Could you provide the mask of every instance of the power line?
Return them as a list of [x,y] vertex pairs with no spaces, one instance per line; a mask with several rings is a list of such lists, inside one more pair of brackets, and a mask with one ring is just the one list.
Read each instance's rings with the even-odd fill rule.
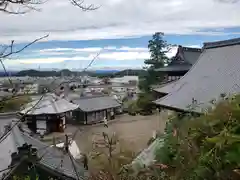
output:
[[0,145],[4,139],[5,140],[8,135],[10,134],[11,130],[21,122],[27,114],[29,112],[33,109],[35,108],[33,107],[36,107],[44,97],[44,94],[37,102],[36,104],[31,107],[33,108],[31,108],[22,116],[21,117],[16,123],[15,121],[15,124],[9,128],[7,132],[3,134],[0,138]]
[[0,170],[0,173],[11,169],[15,167],[16,165],[12,166],[10,166],[7,168]]
[[[90,67],[91,67],[94,62],[98,57],[104,49],[103,47],[94,57],[85,68],[84,68],[82,72],[84,72]],[[81,133],[82,129],[78,128],[77,129],[73,134],[71,141],[69,144],[71,145],[73,142],[76,136],[79,131],[80,131]]]
[[12,171],[13,172],[21,163],[21,161],[16,164],[12,166],[10,166],[7,168],[0,171],[3,172],[7,170],[9,170],[7,174],[1,177],[1,180],[5,180],[8,179],[9,175],[9,173],[10,175]]
[[[12,55],[15,54],[19,53],[23,51],[30,46],[35,43],[39,41],[48,37],[50,35],[47,35],[43,36],[29,43],[18,50],[14,51],[13,49],[14,45],[14,41],[12,41],[10,45],[4,47],[2,51],[1,53],[0,51],[0,61],[1,65],[3,68],[5,76],[7,76],[9,82],[12,88],[14,89],[14,86],[12,80],[9,75],[9,73],[8,73],[5,65],[3,61],[4,58],[7,58]],[[8,53],[4,53],[9,49],[11,50]],[[16,95],[16,90],[13,95],[13,96]],[[5,99],[4,101],[6,101]]]

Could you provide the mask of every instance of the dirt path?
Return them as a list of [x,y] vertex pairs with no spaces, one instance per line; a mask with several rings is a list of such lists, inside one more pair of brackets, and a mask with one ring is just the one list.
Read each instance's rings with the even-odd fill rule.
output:
[[[163,118],[157,114],[149,116],[135,116],[123,115],[119,117],[111,123],[109,123],[109,128],[108,126],[107,132],[115,132],[118,136],[120,139],[124,139],[124,141],[128,147],[135,151],[138,152],[145,148],[147,145],[148,140],[152,137],[154,129],[155,130],[159,130],[159,128],[162,133],[163,132],[165,125],[163,124],[165,124],[161,119]],[[86,152],[88,152],[92,147],[92,142],[95,137],[100,135],[105,131],[106,133],[106,128],[103,127],[103,125],[94,125],[96,126],[92,126],[84,127],[84,130],[82,132],[78,132],[74,139],[78,145],[81,151]],[[76,126],[68,125],[68,126],[65,132],[68,133],[73,133],[75,132],[77,128]]]

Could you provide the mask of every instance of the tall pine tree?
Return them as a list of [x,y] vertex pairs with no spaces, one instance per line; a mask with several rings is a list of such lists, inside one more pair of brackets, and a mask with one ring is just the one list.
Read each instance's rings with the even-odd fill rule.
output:
[[140,76],[141,82],[140,80],[139,88],[143,91],[149,91],[151,85],[157,84],[162,80],[164,75],[158,72],[154,71],[159,68],[163,67],[169,62],[169,58],[166,55],[166,54],[170,49],[170,47],[164,39],[163,40],[164,34],[165,33],[157,32],[152,36],[152,38],[149,42],[148,46],[150,54],[150,58],[144,61],[147,71],[141,78]]

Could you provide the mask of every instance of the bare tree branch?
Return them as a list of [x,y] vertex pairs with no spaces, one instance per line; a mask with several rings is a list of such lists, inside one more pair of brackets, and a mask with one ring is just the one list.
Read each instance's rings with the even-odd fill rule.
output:
[[84,11],[89,11],[96,10],[101,7],[99,6],[97,7],[92,4],[88,5],[86,5],[84,4],[84,0],[70,0],[70,1],[72,4],[73,5],[79,8]]
[[[37,39],[36,39],[30,43],[29,43],[20,49],[15,51],[13,49],[14,45],[14,41],[11,42],[11,45],[7,46],[4,51],[3,54],[0,54],[0,59],[2,59],[6,58],[11,55],[19,53],[33,44],[39,41],[48,37],[50,35],[46,35],[42,37],[41,37]],[[6,53],[5,53],[9,48],[10,50],[10,51]]]
[[[45,3],[47,0],[0,0],[0,12],[2,12],[10,14],[24,14],[29,12],[33,10],[36,11],[40,11],[41,9],[35,7],[37,6]],[[85,0],[69,0],[71,4],[79,8],[83,11],[91,11],[100,8],[100,6],[97,7],[92,4],[88,5],[84,4]]]
[[[29,107],[29,110],[22,115],[21,116],[19,120],[5,133],[0,137],[0,143],[10,134],[11,130],[21,122],[23,121],[27,114],[33,110],[33,109],[37,108],[38,104],[42,101],[46,94],[43,94],[37,102],[35,103],[34,104],[30,109]],[[28,47],[32,44],[44,38],[48,37],[48,35],[45,36],[41,38],[37,39],[23,47],[22,49],[15,51],[14,50],[14,54],[17,53],[21,52],[23,50]],[[86,67],[85,69],[84,67],[84,71],[86,71],[92,64],[97,58],[100,55],[101,51],[90,61],[90,62]],[[55,79],[50,83],[52,84],[57,80]],[[61,84],[52,92],[55,92],[57,88],[61,86],[62,82]],[[7,70],[5,73],[8,75],[8,74]],[[71,82],[72,78],[71,80],[68,82]],[[10,56],[8,55],[9,56],[4,56],[6,57]],[[14,42],[10,43],[13,44],[13,43]],[[13,98],[13,97],[14,96],[10,97]],[[6,68],[5,69],[6,71]],[[16,97],[16,94],[15,95]]]
[[13,83],[7,71],[5,64],[3,63],[3,59],[7,58],[12,55],[15,54],[22,52],[24,50],[33,44],[43,39],[48,37],[50,35],[46,35],[42,37],[34,40],[23,47],[19,49],[14,51],[13,49],[14,45],[14,40],[12,40],[10,45],[4,47],[2,51],[0,53],[0,62],[3,68],[5,75],[6,76],[8,77],[8,80],[12,88],[14,88],[14,87]]
[[36,8],[35,5],[39,5],[44,3],[47,1],[39,0],[0,0],[0,12],[8,13],[9,14],[23,14],[27,13],[32,10],[38,11],[41,9]]

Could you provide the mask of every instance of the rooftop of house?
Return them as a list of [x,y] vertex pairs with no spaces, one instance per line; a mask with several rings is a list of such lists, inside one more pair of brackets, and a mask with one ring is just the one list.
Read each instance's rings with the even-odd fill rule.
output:
[[[75,179],[77,179],[77,176],[73,168],[72,162],[71,161],[68,155],[64,154],[64,152],[54,147],[49,146],[49,145],[44,143],[37,139],[22,131],[21,130],[18,126],[13,126],[15,127],[11,130],[9,135],[0,143],[0,147],[1,151],[0,156],[1,161],[0,165],[0,169],[3,169],[8,168],[11,162],[12,158],[11,159],[11,154],[18,151],[18,147],[20,147],[24,144],[33,145],[31,146],[37,149],[37,155],[43,158],[40,160],[40,164],[54,171],[56,171],[61,175]],[[80,179],[85,179],[84,177],[88,175],[87,171],[83,168],[83,165],[78,163],[74,160],[74,163],[76,167],[78,172],[78,176],[80,176]],[[8,125],[10,126],[14,124],[10,122]],[[0,178],[2,174],[0,172]]]
[[43,99],[41,96],[39,99],[25,105],[23,110],[19,113],[23,114],[27,113],[28,115],[32,115],[49,114],[57,114],[66,112],[74,110],[78,108],[78,105],[71,103],[65,99],[52,95],[48,94],[50,95],[43,96]]
[[172,81],[170,82],[169,82],[162,84],[154,86],[152,86],[152,89],[157,92],[161,93],[166,94],[170,93],[174,85],[174,83],[177,81]]
[[[162,89],[167,87],[168,95],[162,98],[155,101],[155,103],[165,107],[169,107],[186,111],[192,111],[201,112],[207,108],[212,106],[210,101],[219,99],[221,94],[232,95],[240,92],[240,59],[239,61],[240,53],[240,38],[236,38],[238,39],[233,39],[224,41],[214,42],[204,44],[203,51],[198,60],[196,64],[192,67],[190,71],[177,81],[174,82],[162,88]],[[194,106],[194,108],[190,110],[189,107]],[[194,104],[192,103],[194,98]]]
[[107,109],[111,108],[120,107],[121,105],[118,101],[113,98],[109,96],[105,96],[101,95],[100,96],[96,96],[84,97],[74,100],[73,99],[73,103],[77,104],[81,110],[85,112],[89,112],[101,110]]

